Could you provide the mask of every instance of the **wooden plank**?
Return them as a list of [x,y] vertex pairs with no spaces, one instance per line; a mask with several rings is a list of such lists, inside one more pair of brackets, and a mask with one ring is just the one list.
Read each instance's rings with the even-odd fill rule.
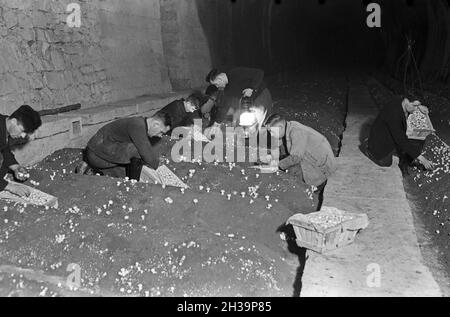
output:
[[67,112],[79,110],[81,108],[81,104],[80,103],[76,103],[78,104],[75,104],[58,108],[54,109],[47,109],[39,111],[38,113],[42,116],[54,115]]

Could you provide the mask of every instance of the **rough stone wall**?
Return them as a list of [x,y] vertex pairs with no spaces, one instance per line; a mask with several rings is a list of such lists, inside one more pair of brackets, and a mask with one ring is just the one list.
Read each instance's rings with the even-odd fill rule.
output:
[[170,80],[174,89],[182,89],[192,87],[198,87],[204,84],[204,79],[212,64],[208,43],[204,30],[200,21],[195,0],[161,0],[161,24],[164,52],[169,71]]
[[164,57],[161,29],[160,8],[160,0],[104,0],[99,2],[99,22],[101,38],[101,46],[104,52],[104,57],[108,76],[111,80],[111,84],[115,100],[139,96],[144,94],[163,93],[172,90],[169,79],[166,61]]
[[[160,13],[159,0],[85,0],[81,1],[53,0],[0,0],[0,113],[10,114],[19,104],[30,104],[36,109],[49,109],[81,102],[83,107],[92,107],[106,102],[133,97],[145,94],[171,91],[163,50],[160,25]],[[67,5],[73,2],[81,5],[81,28],[71,28],[66,24],[67,16],[71,13],[66,12]]]

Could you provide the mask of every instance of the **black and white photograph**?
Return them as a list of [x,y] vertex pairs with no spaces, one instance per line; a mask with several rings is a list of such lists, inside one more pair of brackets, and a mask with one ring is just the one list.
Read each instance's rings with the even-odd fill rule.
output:
[[299,307],[293,297],[446,297],[450,295],[450,51],[450,0],[0,0],[0,297],[160,298],[160,308],[168,312],[193,312],[205,315],[216,312],[279,312],[282,307]]

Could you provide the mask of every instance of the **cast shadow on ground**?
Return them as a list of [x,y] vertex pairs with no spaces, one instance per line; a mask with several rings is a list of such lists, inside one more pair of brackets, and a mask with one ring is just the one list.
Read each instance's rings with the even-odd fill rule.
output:
[[373,118],[372,118],[363,123],[363,124],[360,131],[359,136],[360,145],[364,143],[364,139],[365,141],[369,136],[371,127],[372,127],[374,120]]
[[306,262],[308,258],[306,254],[307,249],[299,247],[296,243],[296,238],[294,230],[292,225],[282,224],[277,230],[278,233],[284,233],[286,237],[286,241],[288,249],[288,251],[297,256],[299,263],[299,265],[296,271],[296,275],[294,280],[292,297],[300,297],[303,285],[302,279],[305,266]]
[[363,154],[370,159],[371,159],[367,154],[367,140],[370,134],[370,130],[373,124],[374,120],[375,119],[370,119],[363,123],[363,124],[359,133],[359,143],[358,147],[362,154]]

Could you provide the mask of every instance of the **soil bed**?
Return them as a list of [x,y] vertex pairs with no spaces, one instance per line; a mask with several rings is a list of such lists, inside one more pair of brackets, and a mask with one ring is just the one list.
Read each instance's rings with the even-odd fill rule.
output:
[[[0,296],[68,296],[65,280],[69,276],[68,265],[74,264],[81,269],[81,286],[78,294],[91,295],[170,296],[292,296],[299,262],[297,256],[289,252],[277,229],[293,214],[298,212],[309,213],[317,209],[317,197],[310,188],[301,182],[294,172],[274,174],[258,174],[246,164],[237,164],[231,169],[227,163],[175,163],[170,160],[170,147],[172,141],[165,137],[161,142],[161,149],[166,150],[161,162],[167,165],[191,187],[183,193],[179,189],[139,183],[99,176],[83,176],[72,174],[81,157],[81,149],[64,149],[51,155],[35,166],[31,173],[31,179],[40,184],[36,187],[59,198],[58,210],[18,205],[2,201],[0,215]],[[291,78],[288,84],[271,83],[271,88],[279,111],[290,119],[305,123],[326,135],[337,153],[345,119],[347,84],[345,77],[329,76]],[[258,197],[249,197],[249,188],[257,187]],[[190,170],[196,170],[190,178]]]

